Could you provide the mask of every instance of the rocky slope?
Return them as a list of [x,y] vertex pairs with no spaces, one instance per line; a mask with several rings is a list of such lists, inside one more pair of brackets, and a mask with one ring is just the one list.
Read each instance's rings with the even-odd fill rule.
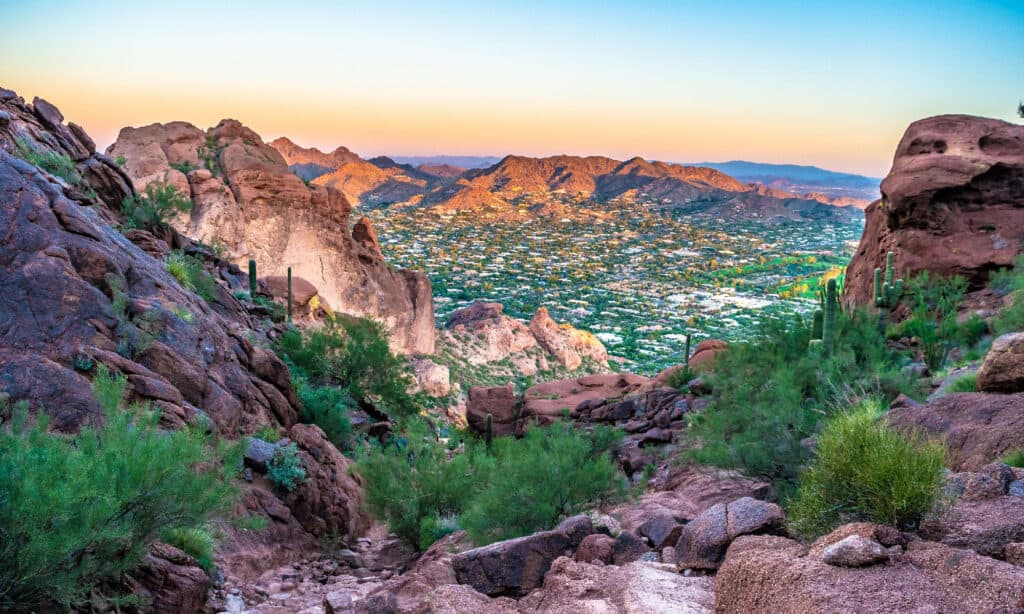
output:
[[[311,480],[286,495],[278,494],[262,475],[266,465],[250,449],[238,516],[266,517],[268,526],[257,533],[229,526],[216,560],[223,576],[244,578],[272,566],[309,556],[322,536],[353,540],[367,529],[370,522],[361,509],[362,493],[359,481],[348,473],[348,461],[329,443],[319,427],[297,424],[298,406],[288,369],[267,346],[278,331],[263,324],[265,313],[258,305],[237,300],[233,294],[247,285],[241,270],[173,230],[158,237],[141,229],[121,233],[113,227],[123,221],[119,204],[134,193],[131,179],[111,158],[95,152],[93,143],[79,126],[67,124],[54,106],[38,98],[29,105],[13,92],[0,89],[0,220],[5,230],[0,240],[0,271],[4,291],[0,301],[0,390],[5,400],[27,402],[31,411],[51,414],[53,429],[69,433],[103,416],[89,388],[99,363],[128,378],[131,400],[148,402],[161,412],[161,424],[168,429],[193,424],[232,440],[268,427],[296,444]],[[191,611],[204,600],[210,578],[190,556],[160,544],[131,582],[137,592],[153,597],[156,611]],[[181,285],[165,266],[163,258],[173,247],[197,258],[214,281],[214,293],[208,301]],[[25,161],[42,156],[49,171]],[[51,164],[66,159],[67,166]]]
[[963,115],[946,115],[920,120],[910,125],[899,143],[890,172],[881,184],[882,198],[867,207],[864,235],[846,273],[846,298],[852,304],[868,304],[872,301],[874,268],[884,267],[887,251],[895,252],[898,273],[926,270],[943,275],[964,275],[975,288],[983,285],[993,270],[1010,265],[1024,243],[1024,127],[997,120]]
[[[288,268],[317,287],[319,294],[338,312],[381,320],[390,331],[393,349],[405,353],[434,353],[433,303],[429,280],[419,272],[392,269],[384,261],[371,226],[364,220],[349,230],[351,207],[344,195],[333,187],[309,186],[289,170],[286,160],[275,148],[264,143],[256,133],[233,120],[225,120],[205,132],[182,121],[121,130],[117,141],[106,151],[111,158],[124,158],[124,170],[139,191],[152,181],[167,181],[192,198],[194,210],[174,221],[179,230],[204,242],[226,246],[230,260],[241,265],[254,258],[261,275],[284,275]],[[339,149],[332,153],[302,158],[313,163],[358,160],[358,156]]]
[[653,202],[659,205],[702,211],[710,210],[730,216],[773,218],[855,220],[859,214],[851,208],[830,206],[818,201],[779,191],[770,191],[761,186],[744,184],[723,173],[710,168],[651,162],[638,158],[622,161],[604,157],[557,156],[544,158],[509,156],[492,167],[469,171],[452,186],[427,193],[418,204],[445,210],[507,206],[515,201],[538,202],[554,195],[594,199],[600,201],[616,199],[632,202]]

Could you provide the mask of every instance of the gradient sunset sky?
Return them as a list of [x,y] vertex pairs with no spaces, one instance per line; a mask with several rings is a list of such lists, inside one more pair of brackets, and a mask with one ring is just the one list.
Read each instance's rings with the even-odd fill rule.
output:
[[984,1],[923,0],[874,2],[743,1],[691,2],[495,2],[365,1],[357,2],[0,2],[0,86],[56,103],[67,119],[83,125],[103,149],[123,126],[183,119],[204,128],[227,116],[238,119],[269,140],[285,134],[300,144],[330,148],[343,144],[362,154],[592,154],[683,161],[742,159],[807,164],[879,176],[887,171],[895,145],[909,121],[940,113],[967,113],[1018,121],[1015,107],[1024,94],[1024,0]]

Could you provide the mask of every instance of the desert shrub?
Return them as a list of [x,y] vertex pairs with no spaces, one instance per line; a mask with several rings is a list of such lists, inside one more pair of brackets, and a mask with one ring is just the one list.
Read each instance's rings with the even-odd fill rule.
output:
[[213,560],[215,541],[209,531],[202,527],[169,527],[161,531],[160,538],[163,542],[176,547],[197,559],[200,566],[205,570],[209,571],[213,566]]
[[977,376],[976,372],[971,374],[963,375],[955,380],[948,386],[946,390],[949,393],[966,392],[977,392]]
[[499,438],[493,445],[496,462],[488,483],[473,500],[461,519],[461,524],[476,544],[482,544],[508,539],[551,528],[562,519],[585,510],[589,506],[609,501],[624,496],[627,483],[607,452],[598,452],[591,437],[574,429],[571,424],[559,422],[549,427],[528,429],[523,439]]
[[267,463],[267,470],[266,474],[269,481],[275,486],[286,492],[290,492],[303,483],[307,482],[307,474],[295,443],[291,443],[287,446],[277,447],[273,455]]
[[1013,450],[1006,456],[1002,460],[1002,462],[1012,467],[1024,468],[1024,448],[1018,448]]
[[955,340],[958,345],[963,348],[968,349],[972,348],[980,342],[989,331],[989,324],[976,313],[970,316],[965,322],[959,325],[956,335]]
[[781,491],[796,480],[800,468],[810,457],[810,450],[800,442],[815,433],[822,418],[849,398],[866,395],[894,397],[900,393],[918,396],[912,384],[899,370],[899,357],[886,347],[875,316],[862,312],[838,314],[835,351],[828,358],[809,353],[810,327],[807,322],[797,319],[766,319],[750,341],[734,344],[716,360],[714,372],[707,375],[713,391],[710,405],[705,411],[691,415],[689,434],[697,446],[685,454],[698,462],[734,469],[775,480]]
[[77,184],[81,179],[74,162],[69,156],[50,151],[41,151],[31,142],[21,139],[16,139],[17,154],[22,159],[59,177],[69,184]]
[[121,207],[126,219],[123,226],[126,230],[135,228],[151,230],[158,230],[164,228],[175,215],[191,211],[192,207],[191,200],[186,196],[181,194],[174,185],[165,182],[153,181],[146,186],[144,193],[134,196],[130,195],[123,200]]
[[816,460],[802,473],[796,497],[787,506],[789,526],[797,533],[806,537],[816,537],[846,522],[868,521],[908,530],[916,529],[924,516],[934,510],[940,501],[943,476],[944,446],[919,436],[905,436],[886,426],[881,402],[868,400],[832,417],[818,440]]
[[[924,362],[932,372],[937,372],[943,367],[951,350],[965,334],[957,323],[956,316],[957,307],[965,295],[968,285],[966,279],[960,276],[945,278],[931,275],[928,271],[923,271],[911,279],[908,290],[911,317],[902,324],[901,329],[902,333],[916,338],[921,348]],[[966,334],[972,336],[976,331]],[[973,322],[972,327],[978,326]]]
[[269,443],[275,443],[282,438],[276,429],[268,425],[260,428],[254,435],[257,438]]
[[202,261],[192,255],[187,255],[180,251],[173,251],[164,258],[165,267],[170,274],[184,287],[194,292],[208,302],[214,300],[215,296],[216,282],[203,265]]
[[1020,290],[1024,290],[1024,255],[1019,255],[1014,260],[1014,265],[1011,267],[1004,267],[991,274],[989,278],[989,287],[993,289],[998,295],[1005,295]]
[[102,426],[85,426],[73,437],[47,433],[48,419],[42,411],[31,427],[25,406],[16,408],[8,428],[0,430],[0,558],[0,611],[49,611],[54,603],[63,609],[84,605],[99,589],[137,566],[151,545],[164,531],[201,527],[214,515],[230,508],[238,493],[229,480],[241,465],[240,448],[219,446],[197,428],[168,432],[157,429],[159,415],[143,406],[121,407],[126,382],[123,377],[112,378],[104,365],[97,365],[93,389],[105,415]]
[[693,378],[695,374],[689,369],[688,365],[682,365],[681,367],[669,373],[669,374],[665,381],[666,385],[672,388],[679,389],[684,389]]
[[332,443],[341,450],[350,450],[352,446],[352,429],[349,417],[356,404],[350,395],[344,389],[328,386],[314,386],[298,381],[297,395],[301,403],[300,422],[314,424],[321,428]]
[[1016,290],[1010,298],[1010,304],[1001,309],[993,320],[993,328],[997,334],[1006,334],[1011,332],[1024,331],[1024,290]]
[[391,531],[423,549],[445,534],[464,527],[476,543],[483,544],[550,528],[563,518],[595,504],[625,496],[627,481],[601,446],[614,444],[621,436],[605,432],[596,437],[561,423],[545,428],[530,428],[522,440],[504,436],[494,441],[489,454],[483,442],[468,438],[465,452],[450,457],[418,419],[409,421],[409,432],[388,445],[375,449],[358,460],[357,469],[366,484],[366,499],[372,512],[387,523]]
[[366,319],[340,319],[322,327],[287,331],[278,342],[278,352],[296,374],[314,386],[342,386],[357,402],[370,404],[393,418],[400,418],[412,415],[419,411],[419,403],[408,391],[412,384],[411,367],[405,358],[390,352],[387,333],[379,323]]
[[169,163],[170,167],[186,175],[194,169],[192,162],[187,160],[181,163]]

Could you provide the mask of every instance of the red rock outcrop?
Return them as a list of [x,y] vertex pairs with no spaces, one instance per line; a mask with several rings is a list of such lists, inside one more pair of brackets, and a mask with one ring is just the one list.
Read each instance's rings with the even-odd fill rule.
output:
[[376,234],[367,220],[359,220],[354,235],[349,229],[351,206],[343,194],[331,187],[308,185],[290,171],[278,149],[264,143],[258,135],[235,120],[225,120],[205,132],[182,121],[121,130],[117,141],[106,151],[110,156],[126,158],[125,169],[138,189],[155,180],[171,182],[193,198],[193,212],[180,216],[174,225],[185,233],[210,243],[225,244],[233,261],[244,266],[249,258],[256,259],[260,275],[284,275],[290,266],[294,275],[310,281],[333,309],[347,314],[378,319],[390,330],[393,349],[404,353],[433,354],[435,338],[432,294],[429,281],[422,273],[394,269],[386,265],[375,242]]
[[893,408],[888,415],[889,422],[898,428],[909,430],[920,430],[943,439],[949,452],[947,459],[950,467],[957,471],[974,471],[998,459],[1013,449],[1024,446],[1024,393],[1012,394],[954,393],[936,399],[926,404]]
[[[103,416],[89,385],[99,363],[127,377],[131,400],[153,403],[165,428],[178,428],[193,422],[232,440],[267,426],[286,431],[297,421],[298,404],[287,367],[267,346],[276,331],[261,324],[262,318],[232,295],[248,285],[242,271],[172,229],[157,236],[141,229],[120,233],[111,225],[121,221],[120,202],[134,194],[131,181],[112,160],[91,150],[93,145],[80,129],[62,125],[58,110],[41,100],[29,105],[11,92],[0,89],[0,224],[5,230],[0,240],[0,274],[4,290],[0,299],[0,394],[14,401],[27,400],[30,410],[50,413],[54,430],[70,432]],[[268,527],[246,542],[234,528],[217,559],[227,573],[241,572],[302,555],[315,545],[315,536],[330,533],[351,536],[365,529],[359,485],[347,472],[347,461],[321,437],[305,432],[316,427],[298,426],[292,431],[312,479],[309,486],[284,503],[259,481],[243,485],[245,495],[238,511],[269,519]],[[162,258],[173,247],[198,259],[213,281],[213,295],[207,300],[182,286],[168,270]],[[163,601],[163,589],[192,576],[191,566],[155,548],[147,578],[149,594]],[[75,164],[74,176],[58,177],[12,155],[26,147],[70,158]],[[189,601],[192,589],[175,589],[182,611],[196,611]],[[198,593],[205,600],[205,583]]]
[[529,329],[539,344],[555,357],[562,365],[571,370],[577,370],[583,363],[584,359],[588,359],[599,364],[607,365],[608,355],[604,345],[591,333],[577,329],[568,324],[558,324],[550,316],[546,308],[540,306],[535,313],[529,324]]
[[942,275],[964,275],[975,288],[984,284],[990,272],[1000,267],[1011,266],[1014,256],[1021,253],[1024,240],[1024,127],[997,120],[961,115],[944,115],[920,120],[909,126],[898,146],[890,172],[881,185],[882,198],[866,208],[865,229],[859,247],[846,272],[846,300],[851,304],[868,305],[873,301],[873,270],[884,267],[887,251],[895,252],[898,275],[927,270]]
[[829,564],[817,556],[808,555],[805,548],[795,541],[775,536],[744,536],[733,542],[715,578],[715,612],[855,612],[868,614],[898,612],[1016,612],[1021,603],[1024,569],[965,550],[927,541],[914,541],[894,555],[890,563],[851,568]]

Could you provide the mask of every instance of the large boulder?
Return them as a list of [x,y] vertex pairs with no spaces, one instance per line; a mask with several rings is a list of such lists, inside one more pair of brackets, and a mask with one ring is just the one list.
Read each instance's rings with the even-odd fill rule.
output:
[[126,583],[133,594],[143,599],[150,611],[171,614],[192,614],[201,611],[206,602],[210,581],[209,577],[194,558],[171,546],[161,543],[155,543],[138,569],[134,570]]
[[732,543],[715,578],[715,610],[719,612],[805,612],[866,614],[900,612],[925,614],[935,612],[1015,612],[1021,605],[1024,569],[965,550],[925,541],[914,541],[890,563],[853,568],[829,564],[817,556],[808,555],[798,542],[772,536],[743,536]]
[[345,535],[356,536],[363,534],[370,527],[370,519],[363,508],[363,496],[361,483],[349,470],[351,463],[327,438],[323,431],[317,425],[295,424],[289,432],[289,437],[296,444],[307,475],[306,481],[284,496],[283,500],[303,527],[315,536]]
[[683,528],[674,549],[679,569],[698,569],[713,570],[718,568],[731,542],[741,535],[780,533],[783,527],[784,513],[777,504],[760,501],[746,496],[726,504],[717,504],[706,510]]
[[920,430],[943,439],[949,452],[947,460],[954,471],[969,471],[976,470],[1000,458],[1013,449],[1024,447],[1024,393],[1001,395],[978,393],[954,393],[934,400],[924,405],[907,405],[892,409],[888,415],[889,422],[898,428],[909,431]]
[[673,566],[650,562],[639,561],[620,566],[607,566],[576,561],[563,557],[555,560],[544,579],[543,586],[518,601],[520,611],[547,614],[574,612],[629,614],[657,614],[670,612],[676,614],[707,614],[712,612],[714,597],[711,591],[713,580],[709,577],[686,577],[678,573]]
[[296,278],[301,278],[317,288],[319,296],[338,312],[380,320],[389,331],[392,349],[405,353],[433,354],[435,339],[433,303],[429,280],[421,273],[392,269],[382,259],[374,230],[367,220],[361,220],[349,231],[351,205],[344,195],[332,187],[306,184],[289,169],[282,155],[252,131],[234,120],[224,120],[206,132],[182,121],[121,130],[117,141],[107,149],[109,156],[126,158],[125,169],[138,189],[155,180],[171,182],[193,198],[193,211],[174,220],[177,229],[208,242],[225,244],[233,261],[242,265],[254,258],[260,275],[283,276],[290,267]]
[[490,415],[492,432],[495,436],[511,434],[515,432],[517,420],[520,412],[520,402],[511,383],[500,387],[471,387],[468,394],[468,402],[466,412],[466,417],[469,427],[479,434],[485,433],[488,414]]
[[716,358],[728,350],[728,344],[724,341],[713,339],[708,339],[698,343],[688,360],[688,366],[692,371],[700,373],[712,369]]
[[[542,424],[548,424],[566,415],[571,414],[586,402],[588,407],[592,404],[603,404],[610,399],[616,399],[637,391],[648,382],[648,378],[628,373],[616,374],[615,373],[589,375],[578,378],[545,382],[528,388],[523,394],[523,418]],[[623,417],[630,417],[643,410],[639,404],[634,403],[619,410]]]
[[[448,347],[473,366],[500,361],[523,353],[537,347],[537,341],[526,324],[503,313],[503,306],[499,303],[475,302],[451,313],[448,318],[442,335]],[[528,375],[536,374],[536,364],[531,372],[523,374]]]
[[1024,392],[1024,332],[1002,335],[994,340],[977,375],[977,384],[978,390],[983,392],[1004,393]]
[[961,115],[945,115],[920,120],[910,125],[899,143],[890,172],[881,185],[882,199],[867,207],[864,234],[846,273],[846,300],[855,305],[871,305],[873,300],[873,270],[884,267],[887,252],[895,251],[897,271],[900,275],[925,270],[944,276],[965,275],[975,288],[984,285],[991,270],[1011,265],[1024,240],[1024,127],[998,120]]
[[593,532],[590,520],[585,516],[576,516],[566,520],[554,529],[514,539],[499,542],[457,554],[452,561],[454,570],[459,583],[468,584],[481,593],[492,596],[521,596],[540,586],[553,561],[562,556],[571,556],[585,537]]

